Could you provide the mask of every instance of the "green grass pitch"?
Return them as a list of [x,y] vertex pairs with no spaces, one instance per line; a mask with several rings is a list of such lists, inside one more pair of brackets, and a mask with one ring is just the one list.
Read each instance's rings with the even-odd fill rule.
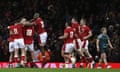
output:
[[0,72],[120,72],[120,69],[44,69],[30,68],[13,68],[11,69],[7,68],[5,69],[0,69]]

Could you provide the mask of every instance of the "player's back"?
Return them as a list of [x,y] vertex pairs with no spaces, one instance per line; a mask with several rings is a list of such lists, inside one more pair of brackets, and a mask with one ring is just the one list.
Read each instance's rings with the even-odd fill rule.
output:
[[[76,31],[80,25],[78,24],[80,23],[72,23],[72,27],[75,31]],[[75,29],[76,29],[76,30],[75,30]]]
[[86,25],[85,26],[81,26],[80,31],[82,32],[80,34],[81,38],[85,37],[86,36],[90,33],[88,32],[91,31],[89,27]]
[[100,40],[99,44],[101,48],[106,48],[108,44],[108,40],[109,38],[107,34],[100,34],[98,37],[99,41]]
[[32,26],[26,26],[24,27],[23,28],[23,35],[25,44],[29,44],[33,43],[34,31],[34,27]]
[[13,28],[14,32],[14,38],[23,38],[22,28],[22,24],[17,23],[19,24],[15,24]]
[[78,23],[72,23],[72,27],[76,34],[79,35],[80,24]]
[[9,31],[9,35],[10,35],[8,40],[10,41],[14,41],[14,25],[10,25],[12,26],[8,26]]
[[47,31],[45,29],[44,27],[44,23],[42,19],[41,18],[37,18],[35,21],[36,27],[37,32],[40,34]]
[[32,26],[27,26],[23,27],[23,36],[26,38],[33,37],[34,35],[34,27]]
[[68,35],[66,39],[63,41],[66,43],[73,43],[74,37],[74,31],[72,27],[67,27],[64,31],[64,33],[67,33]]

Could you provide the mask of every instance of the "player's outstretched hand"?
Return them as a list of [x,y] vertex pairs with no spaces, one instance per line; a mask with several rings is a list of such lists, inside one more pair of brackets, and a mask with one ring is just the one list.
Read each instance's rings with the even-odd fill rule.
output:
[[62,39],[62,36],[61,36],[59,37],[58,38],[58,39]]
[[9,29],[11,27],[9,26],[6,28]]

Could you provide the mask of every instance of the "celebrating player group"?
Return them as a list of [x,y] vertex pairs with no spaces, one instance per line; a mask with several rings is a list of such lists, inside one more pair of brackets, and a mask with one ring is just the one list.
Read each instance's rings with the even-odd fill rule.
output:
[[[34,37],[33,39],[35,31],[37,32],[39,45],[40,46],[43,57],[45,57],[44,54],[44,47],[46,43],[47,37],[47,33],[44,27],[44,23],[42,19],[39,17],[39,13],[35,13],[33,17],[34,19],[32,21],[28,21],[24,18],[23,18],[18,22],[17,22],[14,24],[10,26],[8,26],[10,36],[9,39],[9,49],[10,55],[9,62],[9,66],[11,66],[13,61],[16,63],[16,67],[19,67],[20,65],[25,66],[25,63],[27,63],[26,60],[27,62],[26,57],[27,59],[26,52],[29,51],[30,51],[32,61],[33,65],[35,61],[34,58],[34,53],[33,55],[34,49]],[[21,52],[21,55],[19,55],[19,48]]]
[[[77,52],[80,58],[80,68],[81,68],[85,67],[83,65],[83,63],[86,63],[86,67],[95,68],[95,64],[96,64],[93,58],[89,52],[88,47],[89,42],[88,39],[92,36],[92,32],[90,28],[88,28],[90,27],[86,25],[86,21],[83,17],[80,21],[80,23],[78,22],[77,21],[75,18],[72,18],[70,21],[69,23],[69,21],[65,23],[66,28],[64,30],[64,35],[59,37],[59,39],[64,39],[64,43],[63,47],[61,51],[61,55],[64,57],[64,61],[65,61],[64,67],[68,68],[69,61],[70,62],[72,62],[72,67],[75,68],[75,64],[76,60],[75,56],[73,55],[73,51],[74,49],[76,53]],[[101,64],[102,60],[103,60],[106,66],[106,68],[111,68],[111,66],[107,63],[106,54],[107,45],[108,45],[112,48],[113,48],[111,43],[108,37],[106,28],[104,26],[101,31],[102,31],[101,33],[96,42],[97,50],[99,54],[100,52],[100,57],[99,64],[97,68],[99,69],[102,68]]]
[[[27,51],[29,51],[31,55],[32,62],[33,66],[35,61],[34,58],[34,38],[35,30],[37,33],[38,41],[41,51],[43,59],[45,56],[45,51],[44,46],[46,45],[47,37],[47,33],[45,28],[44,27],[44,21],[39,17],[39,13],[35,13],[32,20],[28,21],[26,18],[22,18],[19,22],[17,22],[10,26],[8,26],[10,36],[9,39],[9,51],[10,53],[9,64],[11,67],[13,60],[16,64],[16,67],[20,67],[18,66],[21,65],[24,67],[27,62],[27,55],[26,57]],[[89,52],[88,47],[89,43],[88,39],[92,36],[92,32],[88,25],[87,27],[86,20],[83,18],[81,18],[79,23],[74,17],[69,21],[66,21],[65,26],[67,27],[64,30],[64,35],[63,35],[57,38],[62,39],[64,40],[64,44],[61,51],[61,55],[64,59],[65,62],[64,67],[67,68],[69,62],[72,62],[72,67],[74,68],[76,67],[75,62],[76,64],[76,58],[74,54],[74,50],[75,50],[76,54],[77,52],[80,58],[80,68],[83,68],[84,63],[86,63],[88,68],[88,65],[90,65],[90,68],[94,68],[95,66],[95,62],[93,58]],[[99,64],[98,68],[101,68],[101,64],[102,60],[105,62],[106,66],[106,68],[111,68],[110,64],[109,66],[106,59],[106,55],[105,51],[107,47],[107,45],[110,45],[111,48],[113,48],[108,37],[106,32],[106,28],[102,28],[102,34],[99,36],[98,37],[96,45],[97,47],[97,51],[101,53]],[[19,55],[19,48],[21,52],[21,55]],[[105,29],[105,33],[104,31]]]

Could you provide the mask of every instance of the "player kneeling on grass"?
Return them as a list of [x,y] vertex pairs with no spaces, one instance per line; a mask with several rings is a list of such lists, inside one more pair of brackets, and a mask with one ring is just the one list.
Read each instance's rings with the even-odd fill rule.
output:
[[101,34],[98,36],[96,44],[97,48],[97,51],[100,52],[100,57],[98,65],[98,69],[100,69],[102,68],[101,65],[102,60],[105,64],[107,69],[108,68],[112,68],[110,67],[112,66],[108,65],[106,53],[107,48],[108,44],[113,50],[113,47],[111,43],[107,34],[107,30],[104,26],[102,29],[101,27]]
[[[65,26],[66,26],[65,30],[64,30],[64,35],[59,37],[59,39],[64,39],[64,43],[61,54],[64,57],[64,61],[65,61],[65,68],[68,68],[68,64],[70,59],[74,66],[75,68],[75,62],[76,60],[73,57],[71,57],[71,55],[74,49],[74,43],[73,43],[73,40],[74,40],[74,31],[73,28],[71,27],[71,23],[68,23],[66,22]],[[72,62],[73,61],[73,62]]]

